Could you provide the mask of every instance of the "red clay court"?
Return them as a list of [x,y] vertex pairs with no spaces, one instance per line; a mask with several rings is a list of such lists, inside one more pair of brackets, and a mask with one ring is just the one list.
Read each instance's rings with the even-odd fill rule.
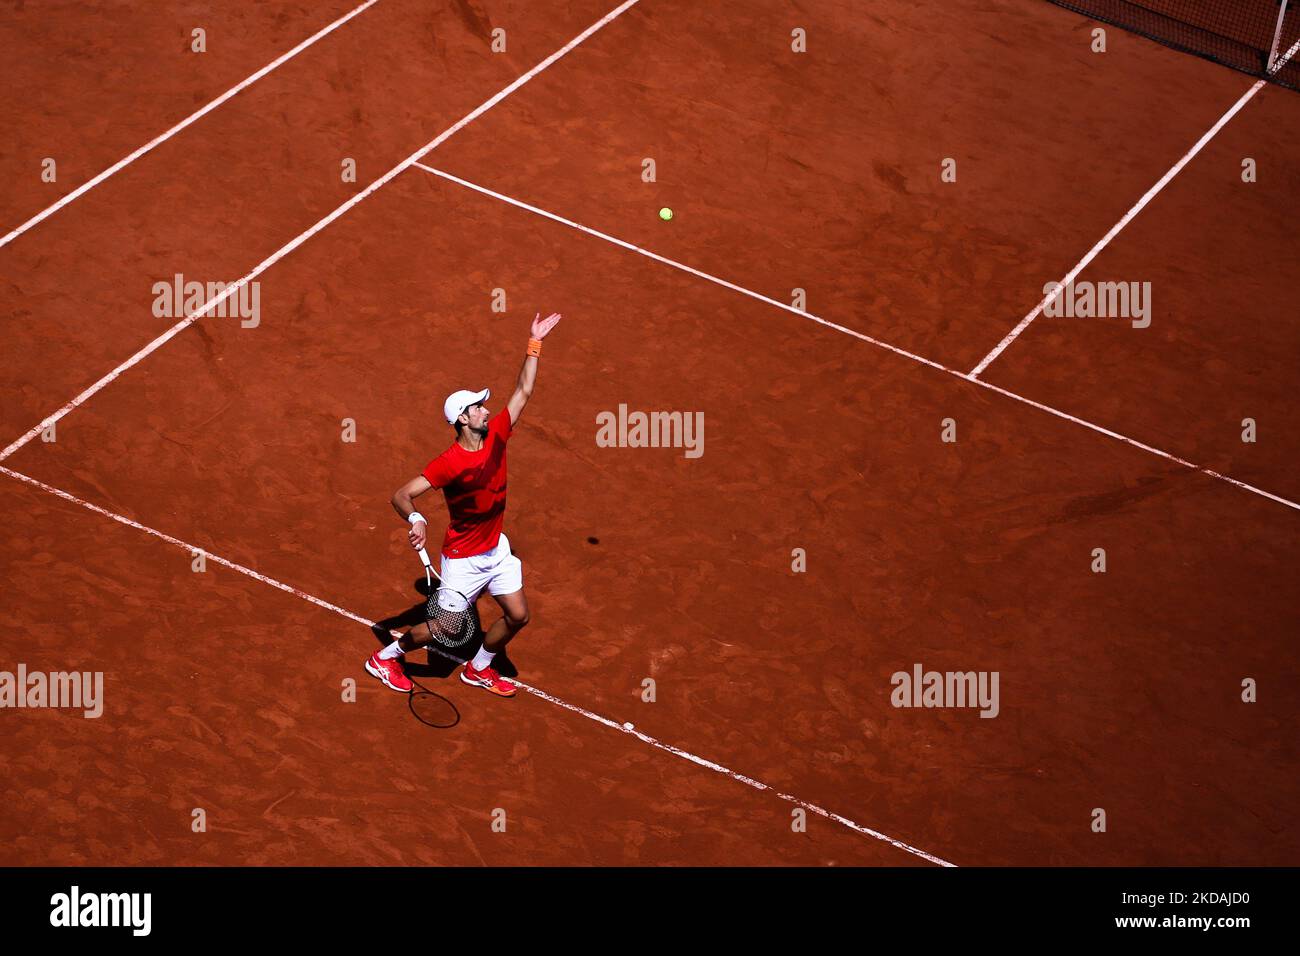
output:
[[[1297,311],[1300,94],[1111,27],[1095,53],[1093,20],[1041,0],[693,3],[679,0],[270,1],[240,4],[8,3],[0,17],[9,81],[3,89],[0,476],[5,619],[1,672],[103,672],[103,716],[61,708],[0,708],[0,845],[5,865],[1030,865],[1284,865],[1300,860],[1296,555],[1300,549],[1300,315]],[[416,562],[388,496],[450,442],[440,403],[456,387],[509,395],[533,312],[563,312],[512,447],[508,533],[523,562],[534,621],[508,651],[525,690],[506,702],[458,682],[445,661],[412,654],[416,680],[441,696],[450,727],[429,728],[360,664],[421,603]],[[1037,314],[1048,281],[1150,282],[1151,324]],[[891,675],[914,668],[1000,674],[1000,710],[894,707]],[[703,413],[704,451],[598,446],[597,415],[620,408]],[[179,276],[261,294],[255,326],[205,306],[158,318],[152,286]],[[419,827],[395,842],[391,821],[419,813]]]

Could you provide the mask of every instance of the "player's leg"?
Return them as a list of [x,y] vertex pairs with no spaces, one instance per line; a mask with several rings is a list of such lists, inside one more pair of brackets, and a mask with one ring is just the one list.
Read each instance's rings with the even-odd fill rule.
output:
[[500,652],[512,638],[528,624],[530,620],[528,607],[523,588],[510,594],[492,594],[504,614],[489,629],[483,643],[483,647],[493,654]]
[[513,696],[516,691],[514,684],[499,675],[492,666],[495,656],[529,621],[528,605],[524,595],[521,562],[510,551],[508,539],[503,534],[489,569],[488,589],[503,611],[502,617],[493,623],[476,655],[466,666],[461,674],[462,681],[482,687],[501,696]]
[[515,696],[516,688],[513,683],[499,674],[492,665],[496,656],[514,636],[528,623],[529,614],[526,600],[522,588],[509,594],[492,594],[502,609],[504,615],[493,624],[473,659],[467,663],[461,674],[461,678],[464,682],[483,687],[493,693],[505,697]]
[[[402,661],[405,654],[430,643],[431,639],[427,626],[423,624],[414,627],[384,648],[374,654],[365,664],[367,672],[379,679],[392,690],[408,693],[414,686],[403,670]],[[440,576],[443,586],[450,587],[466,595],[472,602],[490,581],[490,574],[484,572],[473,558],[451,559],[444,556],[441,563]]]
[[401,692],[408,692],[413,689],[413,684],[405,674],[402,663],[405,654],[428,644],[432,641],[427,626],[422,624],[412,628],[385,647],[375,652],[365,665],[367,672],[379,679],[389,688]]
[[[364,664],[365,670],[392,690],[408,694],[415,686],[406,675],[402,666],[401,657],[404,652],[400,647],[401,641],[394,641],[386,647],[374,653]],[[408,634],[401,639],[406,640]]]

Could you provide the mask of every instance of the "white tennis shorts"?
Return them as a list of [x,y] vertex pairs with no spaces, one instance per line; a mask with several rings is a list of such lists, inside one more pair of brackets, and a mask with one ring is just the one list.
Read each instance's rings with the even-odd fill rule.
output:
[[523,585],[522,562],[512,553],[507,536],[502,532],[496,547],[491,551],[464,558],[450,558],[442,556],[440,574],[443,586],[460,592],[472,603],[486,587],[492,595],[507,595],[521,590]]

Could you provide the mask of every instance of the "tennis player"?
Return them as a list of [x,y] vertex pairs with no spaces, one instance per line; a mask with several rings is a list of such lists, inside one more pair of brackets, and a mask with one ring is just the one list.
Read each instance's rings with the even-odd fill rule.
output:
[[[485,405],[491,390],[453,392],[444,403],[445,418],[457,433],[452,445],[391,497],[397,514],[410,523],[409,540],[415,550],[426,546],[428,520],[415,509],[413,499],[436,487],[443,490],[450,519],[442,541],[441,585],[460,592],[473,603],[486,587],[500,606],[504,615],[492,625],[475,657],[462,668],[461,680],[503,697],[515,696],[516,687],[491,667],[495,656],[530,620],[523,588],[521,561],[513,555],[503,528],[507,486],[506,445],[534,389],[543,340],[562,317],[556,312],[543,319],[538,312],[531,326],[531,337],[515,389],[503,413],[493,416]],[[427,629],[415,628],[372,656],[365,664],[366,670],[394,691],[409,692],[413,685],[401,667],[402,654],[428,643]]]

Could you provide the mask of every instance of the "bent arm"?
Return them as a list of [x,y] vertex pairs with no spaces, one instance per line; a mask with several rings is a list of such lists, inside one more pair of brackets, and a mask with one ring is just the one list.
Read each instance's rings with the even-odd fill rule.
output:
[[432,486],[424,476],[420,475],[406,483],[393,494],[391,501],[394,508],[402,519],[409,521],[412,515],[417,515],[417,520],[411,523],[409,538],[415,550],[425,547],[427,534],[427,522],[416,511],[413,499],[430,490]]

